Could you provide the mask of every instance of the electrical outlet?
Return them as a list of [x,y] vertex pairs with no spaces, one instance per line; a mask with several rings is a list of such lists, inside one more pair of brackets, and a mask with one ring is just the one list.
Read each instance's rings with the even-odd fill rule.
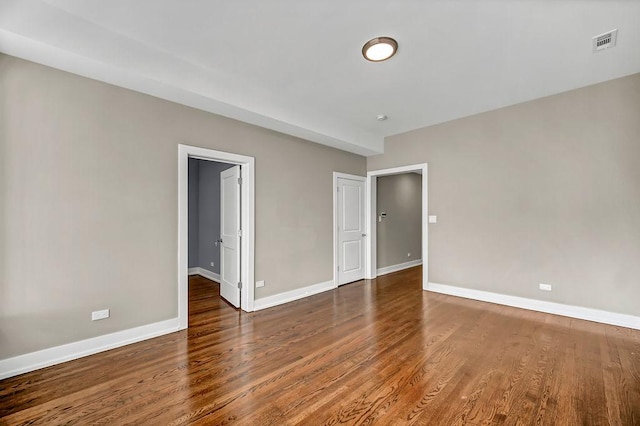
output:
[[548,291],[552,291],[552,286],[549,284],[540,283],[539,285],[539,289],[541,290]]
[[91,317],[92,321],[100,320],[104,319],[109,318],[110,314],[110,310],[109,309],[105,309],[105,310],[96,311],[92,312],[92,316]]
[[256,288],[264,287],[265,285],[265,281],[263,280],[259,281],[256,281]]
[[210,266],[214,267],[215,265],[215,263],[214,262],[210,262]]
[[411,252],[407,253],[407,257],[411,257],[411,253],[409,253]]
[[435,215],[429,215],[428,218],[428,223],[433,224],[437,223],[437,216]]

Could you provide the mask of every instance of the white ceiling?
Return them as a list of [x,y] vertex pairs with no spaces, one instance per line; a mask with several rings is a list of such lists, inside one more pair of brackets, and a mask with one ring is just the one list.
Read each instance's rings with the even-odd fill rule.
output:
[[[0,0],[0,51],[34,61],[364,155],[380,153],[386,136],[640,72],[640,0],[412,0],[324,0],[312,1],[290,0],[135,0]],[[366,41],[377,36],[392,36],[399,42],[398,54],[384,64],[364,61],[359,50]],[[591,37],[618,28],[618,46],[606,51],[592,54]],[[390,119],[379,123],[377,114],[386,114]]]

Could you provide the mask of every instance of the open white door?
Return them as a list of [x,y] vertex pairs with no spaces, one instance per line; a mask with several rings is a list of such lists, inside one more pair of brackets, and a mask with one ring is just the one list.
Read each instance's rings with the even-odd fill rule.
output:
[[240,166],[236,166],[221,172],[221,229],[220,292],[221,296],[235,307],[240,307],[240,241],[241,237],[240,216]]
[[338,264],[338,285],[363,279],[365,275],[365,245],[364,241],[366,237],[365,230],[365,179],[353,179],[338,177],[337,182],[337,214]]

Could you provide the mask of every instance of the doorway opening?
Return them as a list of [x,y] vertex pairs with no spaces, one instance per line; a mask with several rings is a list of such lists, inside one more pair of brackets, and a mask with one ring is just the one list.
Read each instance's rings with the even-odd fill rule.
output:
[[376,177],[376,248],[377,276],[395,272],[417,266],[422,264],[421,224],[421,205],[422,195],[421,174],[414,172]]
[[378,204],[377,200],[378,190],[378,177],[398,175],[410,173],[416,173],[420,175],[421,191],[421,211],[420,218],[421,228],[420,237],[422,265],[422,286],[423,290],[427,290],[428,286],[428,177],[427,173],[428,167],[427,163],[413,165],[367,172],[366,199],[367,235],[370,237],[366,239],[366,279],[375,279],[381,273],[385,272],[383,267],[380,272],[377,263],[378,255],[377,238],[378,224],[385,220],[385,211],[378,211]]
[[221,204],[220,195],[220,172],[232,168],[234,164],[206,160],[195,158],[188,158],[188,165],[188,269],[189,275],[199,275],[219,283],[220,279],[220,211]]
[[[188,272],[197,273],[220,283],[220,293],[227,301],[245,311],[251,312],[254,308],[254,158],[230,153],[185,145],[179,145],[178,184],[178,316],[181,330],[188,327]],[[205,176],[210,179],[198,179],[198,186],[203,185],[208,188],[209,196],[204,201],[203,209],[198,208],[198,218],[198,225],[206,222],[206,232],[200,232],[199,226],[194,240],[195,203],[203,200],[194,200],[196,192],[189,189],[190,177],[193,186],[196,169],[198,177]],[[213,185],[217,186],[218,191],[214,191]],[[192,222],[191,230],[189,226],[190,218]]]

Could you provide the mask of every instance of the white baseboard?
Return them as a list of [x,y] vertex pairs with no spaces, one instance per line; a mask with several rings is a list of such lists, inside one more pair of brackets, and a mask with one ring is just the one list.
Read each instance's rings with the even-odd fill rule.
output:
[[219,283],[220,281],[220,276],[219,274],[200,267],[196,267],[194,268],[189,268],[188,271],[188,275],[200,275],[211,280]]
[[254,300],[254,311],[256,311],[272,307],[290,302],[313,295],[326,291],[335,289],[334,283],[332,280],[321,283],[312,285],[298,289],[293,290],[262,298]]
[[640,329],[640,317],[595,309],[564,304],[495,293],[429,282],[427,290],[434,292],[476,300],[558,315],[612,325],[625,327],[635,329]]
[[389,266],[377,269],[377,276],[379,276],[399,271],[413,267],[417,266],[422,265],[422,259],[415,260],[399,264]]
[[0,360],[0,380],[46,367],[127,345],[174,332],[179,330],[179,322],[177,317],[172,319],[158,322],[88,339],[38,351],[6,359]]

